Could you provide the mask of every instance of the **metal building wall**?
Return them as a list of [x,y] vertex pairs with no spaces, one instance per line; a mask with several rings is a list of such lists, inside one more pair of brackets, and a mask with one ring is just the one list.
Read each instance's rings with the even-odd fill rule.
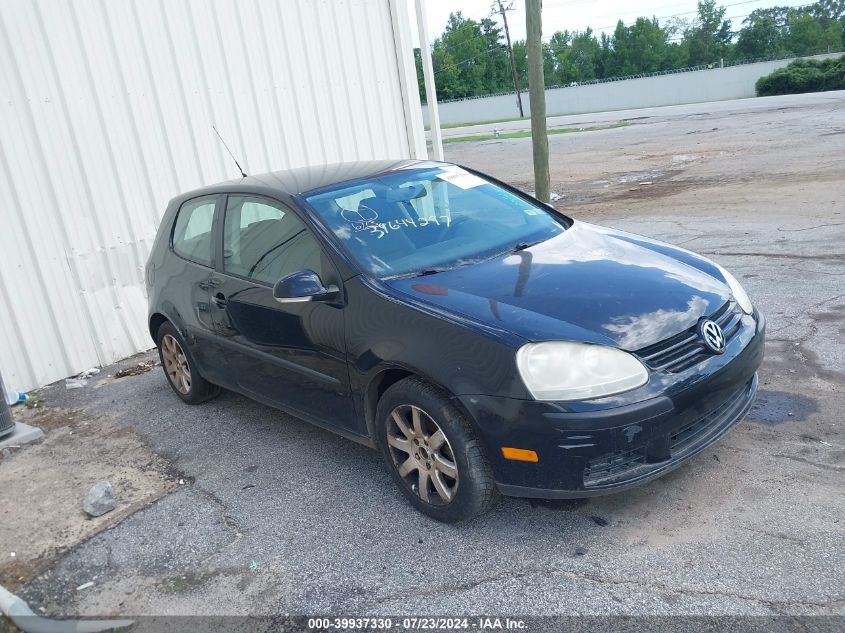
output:
[[210,128],[215,123],[249,174],[289,167],[360,159],[425,156],[425,143],[411,49],[406,0],[18,0],[0,3],[0,370],[10,388],[31,388],[149,348],[143,268],[166,202],[177,193],[239,175]]

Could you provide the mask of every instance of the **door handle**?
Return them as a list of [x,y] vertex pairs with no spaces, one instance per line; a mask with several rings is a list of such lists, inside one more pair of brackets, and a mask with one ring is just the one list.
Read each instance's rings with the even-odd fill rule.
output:
[[218,292],[213,298],[213,300],[217,307],[222,309],[226,307],[227,303],[226,297],[221,293]]

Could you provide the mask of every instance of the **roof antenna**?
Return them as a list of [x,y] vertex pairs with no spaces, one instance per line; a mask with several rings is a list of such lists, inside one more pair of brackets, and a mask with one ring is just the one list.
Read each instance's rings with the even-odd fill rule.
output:
[[216,126],[212,125],[214,131],[235,163],[239,170],[243,178],[247,178],[247,175],[224,140],[217,129]]

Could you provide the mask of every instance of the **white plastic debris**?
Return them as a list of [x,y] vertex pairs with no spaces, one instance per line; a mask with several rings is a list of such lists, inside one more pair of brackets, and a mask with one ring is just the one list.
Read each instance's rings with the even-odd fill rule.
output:
[[93,367],[77,375],[77,378],[82,379],[86,379],[91,377],[100,373],[100,369],[96,367]]
[[23,631],[30,633],[93,633],[132,626],[134,620],[99,620],[95,621],[77,620],[54,620],[37,616],[24,601],[0,585],[0,612],[9,618]]
[[89,581],[77,587],[76,588],[77,591],[83,590],[91,587],[95,584],[94,583],[93,581]]
[[84,388],[87,384],[87,380],[74,378],[70,378],[65,380],[65,386],[67,390],[77,389]]
[[19,404],[28,400],[28,396],[25,392],[10,390],[6,390],[5,395],[5,400],[8,405],[13,406]]

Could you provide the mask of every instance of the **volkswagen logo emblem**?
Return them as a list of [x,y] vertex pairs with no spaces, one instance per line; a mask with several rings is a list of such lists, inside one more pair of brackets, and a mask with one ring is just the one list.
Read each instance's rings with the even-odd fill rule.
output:
[[712,320],[705,319],[700,322],[699,329],[699,335],[708,350],[717,354],[722,354],[725,350],[725,336],[720,326]]

